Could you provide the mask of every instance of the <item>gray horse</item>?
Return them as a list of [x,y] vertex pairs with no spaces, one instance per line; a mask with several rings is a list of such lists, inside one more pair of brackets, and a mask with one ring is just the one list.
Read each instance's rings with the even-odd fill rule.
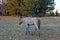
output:
[[[40,18],[34,17],[20,17],[20,18],[19,22],[20,20],[19,24],[22,24],[24,21],[26,25],[26,34],[29,33],[30,35],[29,26],[30,26],[34,25],[35,29],[36,27],[35,32],[37,31],[39,34],[39,38],[40,36]],[[34,35],[34,33],[31,34]]]

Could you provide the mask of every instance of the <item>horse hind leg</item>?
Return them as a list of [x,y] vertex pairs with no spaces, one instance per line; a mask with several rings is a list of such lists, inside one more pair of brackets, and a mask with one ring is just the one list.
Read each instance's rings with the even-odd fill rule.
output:
[[40,38],[40,31],[38,34]]
[[40,25],[38,26],[39,30],[38,33],[40,38]]

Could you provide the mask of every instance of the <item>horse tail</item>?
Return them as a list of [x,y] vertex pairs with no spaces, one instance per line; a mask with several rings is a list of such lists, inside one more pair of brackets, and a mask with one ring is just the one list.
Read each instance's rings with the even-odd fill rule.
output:
[[40,19],[38,19],[38,27],[40,30]]

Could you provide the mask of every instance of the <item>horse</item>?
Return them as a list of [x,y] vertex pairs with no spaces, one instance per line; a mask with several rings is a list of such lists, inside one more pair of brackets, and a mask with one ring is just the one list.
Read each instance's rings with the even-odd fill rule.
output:
[[[30,33],[29,28],[29,26],[35,25],[33,26],[36,27],[35,32],[38,31],[39,35],[40,38],[40,18],[34,17],[20,17],[20,19],[19,22],[20,20],[19,24],[21,24],[25,22],[26,26],[26,34],[29,33]],[[34,34],[33,32],[32,36]]]

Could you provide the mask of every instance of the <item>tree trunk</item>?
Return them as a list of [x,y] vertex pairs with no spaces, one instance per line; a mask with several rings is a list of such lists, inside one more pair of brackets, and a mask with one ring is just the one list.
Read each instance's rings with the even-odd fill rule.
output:
[[46,12],[47,11],[43,9],[42,11],[42,15],[45,16]]

